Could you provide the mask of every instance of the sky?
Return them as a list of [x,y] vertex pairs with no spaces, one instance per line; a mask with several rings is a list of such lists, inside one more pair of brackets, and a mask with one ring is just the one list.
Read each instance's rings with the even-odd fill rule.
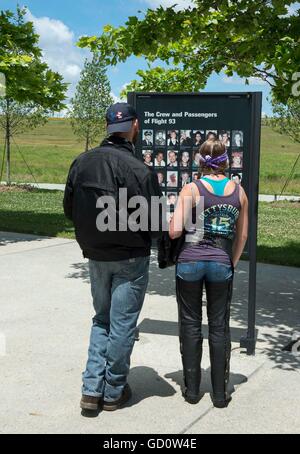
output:
[[[109,24],[116,26],[123,25],[129,15],[137,15],[139,11],[145,12],[149,8],[155,8],[159,6],[171,6],[177,3],[179,9],[192,4],[192,0],[53,0],[49,1],[41,0],[14,0],[0,0],[0,9],[6,9],[15,10],[17,5],[28,7],[27,17],[34,23],[36,31],[40,36],[40,46],[43,51],[43,57],[50,67],[64,76],[65,81],[70,84],[68,92],[69,97],[73,95],[85,58],[89,57],[89,51],[77,48],[76,43],[79,37],[83,35],[100,35],[104,25]],[[229,78],[224,74],[214,75],[210,77],[205,90],[210,92],[257,91],[263,91],[263,114],[271,114],[271,107],[268,98],[270,93],[268,84],[259,79],[251,78],[250,85],[245,85],[245,81],[235,75]],[[113,99],[118,100],[123,87],[133,79],[136,79],[136,70],[147,68],[144,58],[131,57],[128,61],[108,69],[108,75],[111,84]]]

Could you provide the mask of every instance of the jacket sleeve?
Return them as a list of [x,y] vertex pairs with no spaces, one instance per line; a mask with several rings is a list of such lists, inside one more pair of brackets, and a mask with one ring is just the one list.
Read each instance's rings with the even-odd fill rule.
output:
[[74,185],[75,161],[74,161],[70,168],[67,180],[64,194],[63,205],[65,216],[72,221],[73,219],[72,215],[73,213],[73,203]]
[[[159,238],[162,236],[163,228],[163,219],[162,217],[164,212],[161,208],[157,210],[151,210],[152,197],[162,198],[163,196],[161,189],[159,185],[158,178],[155,172],[151,168],[148,175],[142,184],[141,189],[142,189],[142,193],[148,202],[149,212],[148,216],[149,218],[149,233],[152,238]],[[157,219],[153,219],[153,215],[158,217]]]

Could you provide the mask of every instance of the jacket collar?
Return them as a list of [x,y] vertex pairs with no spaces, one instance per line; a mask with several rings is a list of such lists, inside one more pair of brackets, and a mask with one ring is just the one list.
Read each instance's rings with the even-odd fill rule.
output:
[[104,139],[100,146],[115,146],[116,148],[125,149],[133,154],[135,154],[135,147],[132,142],[131,142],[124,138],[113,135],[112,135],[105,139]]

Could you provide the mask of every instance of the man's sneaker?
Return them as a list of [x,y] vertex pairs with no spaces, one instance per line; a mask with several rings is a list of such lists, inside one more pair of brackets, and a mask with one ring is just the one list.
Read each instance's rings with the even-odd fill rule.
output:
[[100,397],[96,397],[88,396],[83,395],[80,404],[80,408],[84,410],[93,411],[97,411],[99,407],[101,399]]
[[104,400],[103,406],[103,410],[108,411],[115,411],[122,407],[123,406],[131,399],[132,395],[132,393],[129,385],[127,384],[124,388],[124,389],[120,398],[114,401],[110,402]]

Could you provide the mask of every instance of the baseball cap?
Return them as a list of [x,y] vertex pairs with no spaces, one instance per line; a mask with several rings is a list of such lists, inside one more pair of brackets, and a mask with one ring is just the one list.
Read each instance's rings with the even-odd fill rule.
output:
[[129,132],[131,128],[133,120],[137,119],[137,114],[135,109],[130,104],[126,103],[116,103],[108,108],[106,115],[107,127],[107,133],[122,132]]

